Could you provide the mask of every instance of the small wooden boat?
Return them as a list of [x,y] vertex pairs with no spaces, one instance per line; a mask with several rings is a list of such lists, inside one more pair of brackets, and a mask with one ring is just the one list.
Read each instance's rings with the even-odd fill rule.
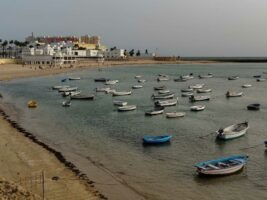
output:
[[175,78],[174,81],[177,82],[186,82],[187,80],[188,79],[184,79],[180,77],[181,78]]
[[142,75],[136,75],[135,78],[138,79],[142,78]]
[[141,85],[135,85],[131,87],[133,88],[131,89],[139,89],[144,87]]
[[212,89],[197,89],[197,93],[208,93],[212,92]]
[[205,105],[194,105],[196,106],[191,106],[190,109],[192,111],[203,111],[205,109]]
[[67,88],[62,88],[57,91],[61,92],[68,92],[75,91],[79,88],[77,87],[65,87]]
[[128,105],[124,106],[118,107],[118,111],[131,111],[136,110],[137,106],[135,105]]
[[181,93],[182,98],[183,97],[187,97],[194,96],[194,93],[192,92],[185,92]]
[[105,82],[111,80],[107,78],[97,78],[93,80],[96,82]]
[[167,94],[154,95],[153,93],[152,98],[155,99],[170,99],[174,98],[174,94],[172,93],[169,93]]
[[52,89],[54,90],[58,90],[64,88],[69,88],[71,86],[65,85],[55,85],[57,86],[53,86]]
[[147,81],[143,79],[139,79],[138,82],[141,83],[145,83]]
[[156,115],[163,114],[164,110],[164,107],[156,107],[155,109],[151,110],[145,112],[145,115],[151,116]]
[[81,93],[81,91],[69,91],[71,92],[66,92],[62,93],[62,96],[66,97],[67,96],[73,96],[77,95]]
[[250,84],[245,84],[241,86],[243,87],[241,88],[248,88],[253,86]]
[[243,92],[227,91],[226,96],[226,97],[230,98],[228,97],[241,97],[243,94]]
[[161,100],[155,101],[155,106],[163,107],[174,106],[178,103],[178,97],[177,99],[169,100]]
[[241,123],[235,124],[227,127],[223,129],[219,129],[216,133],[217,133],[217,137],[218,139],[227,140],[232,139],[243,136],[247,131],[249,128],[248,122],[243,122]]
[[67,80],[67,78],[65,78],[60,81],[62,82],[66,82]]
[[209,101],[210,100],[210,96],[193,96],[195,95],[189,97],[189,98],[191,102],[200,101]]
[[71,105],[71,101],[69,100],[67,101],[63,101],[62,104],[63,107],[70,107]]
[[118,83],[120,81],[116,80],[109,80],[105,82],[105,85],[114,85]]
[[261,78],[261,75],[255,75],[252,77],[257,78]]
[[228,80],[236,80],[240,77],[236,76],[232,76],[228,77]]
[[262,82],[266,80],[265,78],[259,78],[255,80],[258,82]]
[[130,91],[116,91],[112,92],[112,95],[115,96],[122,96],[131,95],[132,92]]
[[260,104],[256,103],[257,104],[251,104],[247,106],[247,109],[250,110],[260,110]]
[[185,88],[180,90],[182,91],[180,92],[193,92],[195,90],[192,88]]
[[214,76],[211,74],[207,74],[209,75],[199,75],[199,78],[202,79],[212,78]]
[[159,89],[158,94],[165,94],[170,93],[170,90],[166,89],[164,90],[160,90]]
[[164,77],[159,77],[158,76],[157,81],[169,81],[170,80],[168,76]]
[[190,89],[202,89],[203,88],[205,84],[197,84],[189,86]]
[[248,157],[249,156],[243,155],[239,155],[237,156],[233,156],[222,158],[217,159],[215,160],[211,160],[199,163],[194,166],[198,169],[197,170],[198,174],[203,175],[227,175],[232,174],[241,170],[245,165],[247,161]]
[[184,112],[168,112],[170,113],[166,113],[166,117],[169,118],[178,118],[183,117],[187,114]]
[[143,139],[143,143],[146,144],[162,144],[167,142],[171,142],[170,141],[172,137],[171,135],[162,135],[160,136],[144,136]]
[[163,90],[167,89],[166,86],[157,86],[159,87],[154,87],[154,90]]
[[107,87],[103,88],[95,88],[95,91],[98,92],[105,92],[110,91],[111,88]]
[[94,100],[94,95],[87,95],[79,94],[77,95],[71,96],[71,99],[76,100]]
[[33,100],[30,100],[30,102],[29,100],[27,104],[29,108],[36,108],[37,106],[37,101]]
[[189,80],[194,78],[193,74],[188,74],[190,75],[183,75],[179,77],[182,79],[184,79]]
[[114,105],[119,106],[126,106],[128,103],[126,101],[114,100],[113,103]]
[[67,79],[72,80],[81,80],[81,78],[79,77],[70,77]]

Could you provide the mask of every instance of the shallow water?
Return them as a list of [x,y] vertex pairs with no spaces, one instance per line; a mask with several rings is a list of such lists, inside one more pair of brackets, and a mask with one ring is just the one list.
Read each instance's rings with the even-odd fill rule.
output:
[[[257,82],[252,76],[267,71],[265,64],[251,64],[164,65],[135,67],[131,66],[108,68],[100,70],[85,70],[68,74],[18,80],[14,81],[1,83],[0,90],[4,95],[3,101],[13,103],[19,110],[19,121],[25,127],[49,144],[66,154],[71,153],[77,157],[89,159],[100,164],[108,170],[125,181],[133,188],[151,199],[262,199],[267,198],[266,188],[267,180],[266,166],[267,156],[263,142],[267,137],[266,127],[267,113],[267,82]],[[114,88],[121,90],[129,90],[132,85],[140,84],[133,78],[137,75],[142,75],[147,81],[142,89],[133,90],[133,95],[115,98],[108,94],[97,93],[95,101],[72,101],[71,108],[65,108],[61,106],[63,99],[56,91],[51,90],[51,86],[61,84],[60,79],[70,76],[80,76],[83,80],[64,83],[79,87],[83,92],[94,93],[94,88],[103,87],[103,83],[95,83],[94,78],[105,77],[121,81]],[[198,162],[235,154],[249,154],[248,164],[243,172],[230,176],[210,179],[197,177],[193,165]],[[179,97],[179,104],[174,107],[168,107],[166,111],[179,111],[186,112],[186,117],[178,119],[167,119],[165,115],[146,117],[144,113],[154,107],[150,95],[154,93],[153,86],[165,85]],[[216,142],[214,133],[217,129],[245,120],[249,121],[250,129],[245,136],[235,140],[224,142]],[[213,89],[210,102],[190,103],[187,98],[181,97],[181,89],[197,83],[205,83],[207,88]],[[170,145],[143,147],[142,142],[143,135],[157,135],[166,133],[174,135]],[[215,78],[207,79],[195,79],[184,82],[165,81],[160,83],[156,81],[157,74],[168,74],[172,79],[192,72],[195,75],[213,73]],[[111,101],[115,99],[126,100],[130,104],[137,104],[137,110],[123,113],[117,112]],[[225,99],[225,92],[230,89],[244,92],[244,97]],[[247,111],[246,106],[251,103],[259,103],[263,106],[259,112]],[[189,107],[197,104],[207,105],[203,112],[191,112]],[[38,109],[27,109],[26,104],[29,99],[34,99],[38,101]],[[228,81],[227,76],[238,75],[238,80]],[[244,89],[240,87],[246,83],[251,83],[253,87]],[[79,166],[79,159],[75,159],[75,163]]]

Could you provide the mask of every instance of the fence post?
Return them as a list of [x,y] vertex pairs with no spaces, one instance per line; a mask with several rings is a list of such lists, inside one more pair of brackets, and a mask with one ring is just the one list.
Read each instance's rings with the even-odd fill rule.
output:
[[42,171],[42,199],[44,200],[45,198],[45,193],[44,180],[44,171]]

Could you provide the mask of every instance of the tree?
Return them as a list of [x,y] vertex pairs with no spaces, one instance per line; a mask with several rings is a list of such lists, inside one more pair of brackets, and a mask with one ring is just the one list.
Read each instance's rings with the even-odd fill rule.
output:
[[124,49],[124,55],[126,58],[129,54],[126,49],[125,51]]
[[148,50],[146,48],[145,53],[146,54],[148,54]]
[[140,56],[141,54],[139,49],[136,54],[136,56]]
[[134,53],[134,49],[132,49],[129,53],[130,56],[133,56],[135,52]]
[[5,54],[5,49],[8,43],[8,41],[6,39],[2,44],[2,52],[4,56]]
[[118,48],[115,46],[111,48],[110,47],[110,51],[116,50]]

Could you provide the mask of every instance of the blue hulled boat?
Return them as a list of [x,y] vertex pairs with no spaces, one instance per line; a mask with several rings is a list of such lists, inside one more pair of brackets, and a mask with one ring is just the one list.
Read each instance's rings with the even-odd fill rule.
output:
[[236,155],[238,156],[233,156],[220,158],[218,159],[201,162],[195,165],[196,169],[197,167],[197,172],[201,175],[227,175],[232,174],[241,170],[245,165],[247,161],[248,156],[246,155]]
[[143,143],[146,144],[160,144],[165,143],[170,141],[172,137],[171,135],[163,135],[159,136],[144,136],[143,139]]

